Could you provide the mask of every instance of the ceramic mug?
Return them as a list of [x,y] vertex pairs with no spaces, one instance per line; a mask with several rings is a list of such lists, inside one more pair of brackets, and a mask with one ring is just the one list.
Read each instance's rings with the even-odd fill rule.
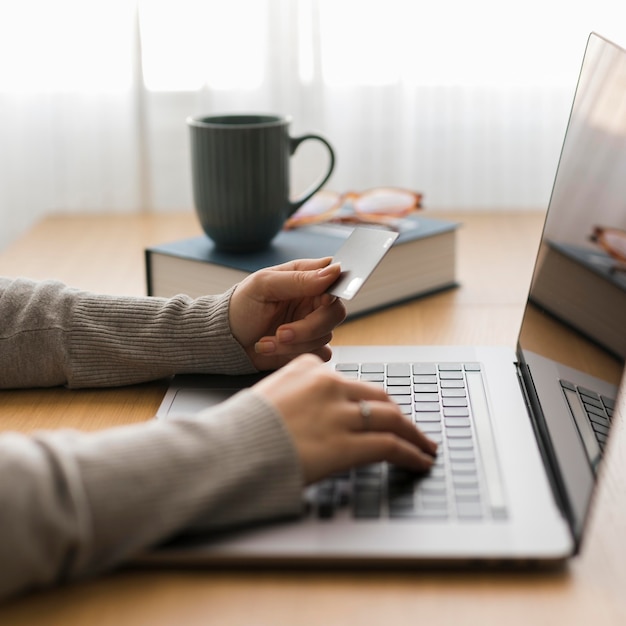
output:
[[[286,220],[326,182],[334,169],[335,157],[332,146],[321,135],[310,133],[292,138],[289,131],[291,120],[289,116],[257,114],[229,114],[187,118],[190,131],[193,193],[196,211],[204,231],[214,242],[217,248],[235,252],[255,251],[267,247],[282,228]],[[329,163],[323,176],[297,199],[290,200],[290,159],[300,144],[308,139],[322,142],[329,152]]]

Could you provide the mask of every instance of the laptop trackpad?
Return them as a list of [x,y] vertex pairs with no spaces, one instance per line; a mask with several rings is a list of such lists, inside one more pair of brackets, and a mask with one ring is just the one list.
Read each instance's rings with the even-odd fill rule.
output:
[[238,387],[214,389],[190,388],[173,389],[172,391],[165,399],[159,410],[158,417],[174,417],[182,415],[192,415],[226,400],[242,389]]
[[252,386],[268,373],[261,373],[238,376],[214,375],[178,375],[173,378],[156,415],[157,418],[163,418],[194,414],[223,402],[242,389]]

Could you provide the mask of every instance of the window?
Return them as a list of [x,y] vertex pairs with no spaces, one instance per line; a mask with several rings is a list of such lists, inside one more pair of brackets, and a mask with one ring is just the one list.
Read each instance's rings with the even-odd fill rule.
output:
[[118,92],[130,89],[132,82],[132,37],[134,5],[127,0],[108,0],[104,2],[88,2],[81,0],[21,0],[0,3],[0,91],[16,93],[71,92]]
[[179,0],[175,2],[162,2],[155,0],[143,0],[139,5],[143,73],[145,87],[152,91],[194,91],[205,87],[218,90],[255,88],[262,84],[267,53],[268,23],[267,1],[261,0],[204,0]]

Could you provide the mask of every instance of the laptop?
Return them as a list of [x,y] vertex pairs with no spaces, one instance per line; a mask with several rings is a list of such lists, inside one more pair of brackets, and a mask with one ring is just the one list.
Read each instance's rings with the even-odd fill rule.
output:
[[[439,443],[439,455],[431,472],[418,476],[386,464],[374,464],[334,476],[305,490],[308,512],[300,518],[238,529],[212,536],[181,537],[153,551],[146,559],[155,563],[237,565],[373,565],[412,566],[465,563],[560,564],[578,552],[616,411],[625,358],[626,274],[612,255],[611,237],[598,238],[626,225],[626,51],[594,33],[589,36],[516,348],[477,346],[339,346],[328,365],[345,375],[382,384],[410,419]],[[246,377],[175,376],[157,414],[162,419],[207,407],[253,381]]]

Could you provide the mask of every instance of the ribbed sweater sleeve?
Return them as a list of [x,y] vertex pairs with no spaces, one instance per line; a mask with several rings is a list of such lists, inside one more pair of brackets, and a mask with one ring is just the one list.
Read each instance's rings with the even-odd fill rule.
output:
[[[173,420],[155,421],[93,433],[66,431],[43,432],[26,435],[4,432],[0,436],[0,598],[34,587],[49,585],[92,574],[111,567],[184,529],[199,528],[207,531],[235,524],[299,513],[303,479],[294,444],[276,410],[250,389],[202,413]],[[228,329],[229,294],[197,299],[114,298],[70,289],[59,283],[0,279],[0,388],[62,385],[74,387],[128,384],[181,372],[244,373],[254,371],[244,352]]]
[[255,371],[244,351],[229,331],[228,306],[232,290],[221,295],[193,299],[181,295],[170,299],[139,297],[115,297],[75,290],[55,281],[35,282],[23,279],[0,279],[0,388],[66,385],[70,387],[112,386],[136,383],[168,376],[177,373],[209,373],[240,374]]
[[280,417],[252,391],[244,391],[216,408],[194,417],[121,427],[97,433],[80,433],[72,431],[43,432],[30,436],[12,433],[0,434],[0,594],[0,599],[30,588],[61,583],[108,569],[184,529],[210,530],[235,524],[300,513],[302,478],[294,449]]

